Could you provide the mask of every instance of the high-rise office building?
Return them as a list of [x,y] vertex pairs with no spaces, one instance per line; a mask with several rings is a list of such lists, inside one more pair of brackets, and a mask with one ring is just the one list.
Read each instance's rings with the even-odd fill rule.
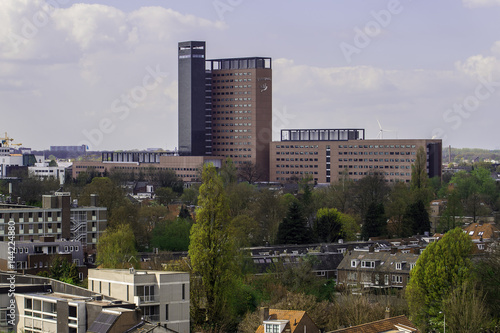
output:
[[237,166],[243,163],[253,163],[259,171],[263,180],[267,180],[269,173],[269,147],[272,137],[272,79],[271,58],[259,57],[217,59],[206,60],[205,43],[197,41],[179,42],[179,154],[197,156],[204,155],[230,158]]

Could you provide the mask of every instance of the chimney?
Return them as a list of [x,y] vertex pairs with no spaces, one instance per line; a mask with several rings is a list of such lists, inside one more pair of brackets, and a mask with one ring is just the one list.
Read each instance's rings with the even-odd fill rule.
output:
[[396,254],[397,252],[397,247],[391,247],[391,254]]
[[385,314],[385,319],[389,319],[391,315],[390,312],[390,308],[388,307],[386,307]]
[[374,252],[374,245],[370,245],[372,246],[369,246],[369,252],[372,253]]
[[269,318],[269,308],[267,307],[261,307],[260,310],[261,316],[261,320],[264,321],[268,320]]

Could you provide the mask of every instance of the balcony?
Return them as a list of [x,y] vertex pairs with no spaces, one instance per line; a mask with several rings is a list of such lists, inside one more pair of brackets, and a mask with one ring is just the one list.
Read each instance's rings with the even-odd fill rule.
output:
[[159,295],[145,295],[143,296],[135,296],[134,299],[135,302],[138,306],[147,303],[158,303],[159,301]]
[[159,314],[157,315],[145,315],[143,316],[144,320],[151,322],[159,322],[160,320],[160,316]]

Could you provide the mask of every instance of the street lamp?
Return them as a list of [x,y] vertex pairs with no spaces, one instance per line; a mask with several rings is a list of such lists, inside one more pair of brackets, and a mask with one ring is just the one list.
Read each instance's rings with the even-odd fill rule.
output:
[[444,312],[442,311],[438,312],[441,313],[442,313],[444,317],[444,333],[446,333],[446,317]]

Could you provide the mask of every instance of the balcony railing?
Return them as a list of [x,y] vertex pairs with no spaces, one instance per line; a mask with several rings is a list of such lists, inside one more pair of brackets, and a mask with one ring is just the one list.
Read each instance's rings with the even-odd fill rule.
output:
[[144,320],[151,322],[159,322],[160,320],[160,315],[158,314],[156,315],[144,315]]
[[141,304],[144,303],[159,302],[159,298],[158,295],[145,295],[143,296],[138,296]]

